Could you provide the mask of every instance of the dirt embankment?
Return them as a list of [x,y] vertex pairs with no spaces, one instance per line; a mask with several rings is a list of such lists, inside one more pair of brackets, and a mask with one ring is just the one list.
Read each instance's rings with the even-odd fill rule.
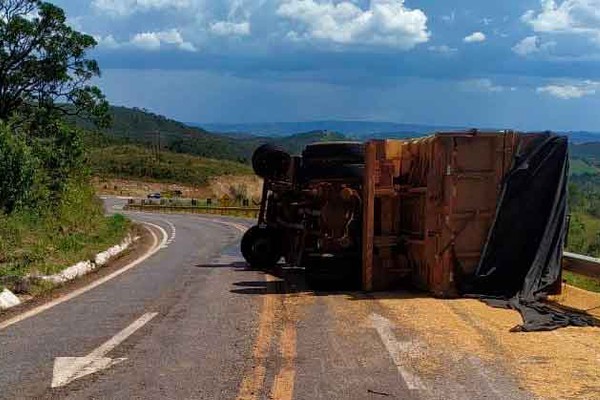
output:
[[182,194],[182,197],[187,198],[204,199],[208,198],[219,199],[226,195],[232,198],[239,196],[257,201],[260,200],[262,189],[262,180],[255,176],[222,176],[211,179],[209,186],[197,186],[183,185],[176,183],[170,183],[154,182],[120,179],[112,179],[94,178],[93,183],[97,193],[100,195],[107,195],[143,198],[152,193],[174,193],[179,190]]

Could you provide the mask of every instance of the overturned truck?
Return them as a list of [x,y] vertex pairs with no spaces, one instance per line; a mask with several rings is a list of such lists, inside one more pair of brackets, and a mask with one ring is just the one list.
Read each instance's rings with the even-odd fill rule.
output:
[[557,294],[561,287],[561,257],[567,230],[567,207],[568,145],[566,137],[545,133],[524,134],[510,131],[483,132],[475,131],[438,133],[424,138],[405,140],[376,140],[365,143],[347,142],[316,143],[307,146],[301,156],[292,156],[277,147],[265,145],[256,150],[252,161],[256,173],[265,180],[258,224],[247,232],[242,241],[242,252],[248,263],[257,268],[271,268],[283,257],[288,264],[305,268],[308,280],[316,284],[342,277],[344,282],[359,285],[366,291],[395,289],[409,284],[445,298],[468,294],[506,299],[513,298],[534,301],[548,294]]

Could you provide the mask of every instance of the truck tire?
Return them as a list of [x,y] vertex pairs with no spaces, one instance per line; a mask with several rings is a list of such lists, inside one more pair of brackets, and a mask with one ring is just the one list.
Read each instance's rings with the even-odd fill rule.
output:
[[266,179],[277,179],[284,178],[287,174],[292,162],[291,155],[281,148],[270,144],[265,144],[257,148],[252,157],[252,164],[255,174]]
[[365,157],[365,147],[363,143],[357,142],[324,142],[320,143],[309,144],[305,149],[302,155],[306,164],[323,163],[348,164],[360,164],[364,163]]
[[282,257],[280,237],[275,230],[268,228],[263,228],[258,226],[254,226],[247,231],[242,238],[241,247],[241,251],[244,258],[253,269],[266,270],[273,268]]
[[364,164],[329,164],[325,165],[309,164],[303,166],[302,173],[302,177],[305,181],[316,180],[344,180],[350,182],[362,182],[364,176],[365,168]]

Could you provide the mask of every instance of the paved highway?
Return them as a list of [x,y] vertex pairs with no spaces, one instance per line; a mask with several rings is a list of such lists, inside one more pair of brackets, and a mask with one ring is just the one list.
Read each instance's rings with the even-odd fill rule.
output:
[[[159,215],[131,213],[133,220],[152,223],[157,237],[157,252],[145,261],[95,288],[0,330],[0,398],[115,399],[433,399],[532,399],[499,360],[487,361],[474,354],[466,356],[431,348],[426,337],[420,337],[374,298],[356,293],[317,294],[304,290],[301,276],[293,270],[283,271],[278,277],[246,269],[237,250],[244,226],[251,226],[251,221],[183,215]],[[110,209],[119,208],[123,202],[112,200],[107,203]]]

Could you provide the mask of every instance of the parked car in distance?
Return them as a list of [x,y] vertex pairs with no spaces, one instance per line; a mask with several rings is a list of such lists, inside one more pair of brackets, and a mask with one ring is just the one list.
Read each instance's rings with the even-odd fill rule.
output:
[[147,197],[149,199],[161,199],[161,193],[151,193],[153,194],[148,194]]

